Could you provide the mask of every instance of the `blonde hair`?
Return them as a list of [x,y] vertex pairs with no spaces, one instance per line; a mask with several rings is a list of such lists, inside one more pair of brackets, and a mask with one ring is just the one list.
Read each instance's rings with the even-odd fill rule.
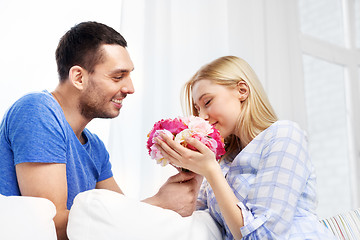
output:
[[196,72],[192,78],[184,85],[183,90],[182,101],[185,105],[185,110],[183,106],[186,115],[193,115],[198,116],[199,114],[193,102],[192,93],[192,88],[197,81],[204,80],[209,80],[214,83],[232,88],[235,88],[241,81],[245,82],[249,89],[249,94],[246,100],[242,101],[242,109],[238,119],[238,123],[235,129],[237,135],[231,135],[225,139],[225,145],[227,153],[226,156],[232,155],[237,153],[240,151],[261,132],[278,120],[278,119],[259,80],[256,74],[247,62],[240,58],[233,56],[223,56],[205,65]]

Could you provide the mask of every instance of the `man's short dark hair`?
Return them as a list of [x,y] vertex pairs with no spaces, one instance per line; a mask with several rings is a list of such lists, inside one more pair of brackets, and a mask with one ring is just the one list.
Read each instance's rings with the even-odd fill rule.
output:
[[82,22],[73,27],[61,38],[56,51],[56,59],[59,77],[61,82],[65,81],[68,77],[69,71],[71,67],[77,65],[82,67],[90,73],[94,71],[95,66],[103,60],[103,54],[100,47],[105,44],[117,44],[123,47],[127,47],[127,43],[123,36],[112,28],[104,24],[95,22]]

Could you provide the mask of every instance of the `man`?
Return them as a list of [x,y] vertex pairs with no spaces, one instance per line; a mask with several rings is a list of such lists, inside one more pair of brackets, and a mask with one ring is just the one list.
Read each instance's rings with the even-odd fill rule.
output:
[[[128,94],[134,93],[134,89],[130,75],[134,67],[126,48],[127,44],[124,38],[113,29],[103,24],[92,22],[84,22],[73,27],[62,37],[56,51],[56,58],[60,82],[56,89],[50,93],[46,91],[29,94],[19,99],[6,113],[0,127],[0,194],[42,197],[49,199],[55,204],[57,211],[54,221],[59,239],[67,239],[66,230],[68,215],[74,199],[78,193],[95,188],[112,190],[122,194],[121,189],[114,180],[109,159],[109,155],[102,141],[84,127],[94,118],[114,118],[118,116],[124,100]],[[200,179],[192,173],[180,173],[168,179],[156,195],[143,201],[147,203],[176,211],[183,216],[189,216],[195,208],[196,198]]]

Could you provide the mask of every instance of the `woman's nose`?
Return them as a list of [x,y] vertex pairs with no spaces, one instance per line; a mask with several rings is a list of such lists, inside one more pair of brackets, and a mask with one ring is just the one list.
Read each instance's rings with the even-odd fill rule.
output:
[[199,111],[199,117],[204,118],[202,119],[208,120],[209,117],[206,111]]

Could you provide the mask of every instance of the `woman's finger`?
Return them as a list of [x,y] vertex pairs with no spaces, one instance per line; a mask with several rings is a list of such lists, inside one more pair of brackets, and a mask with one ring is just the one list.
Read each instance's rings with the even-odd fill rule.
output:
[[174,168],[178,170],[179,174],[180,173],[184,170],[181,169],[184,169],[176,165],[174,165],[174,164],[170,162],[169,164],[173,166]]
[[167,145],[167,143],[163,142],[161,139],[157,138],[156,139],[156,146],[159,151],[160,151],[164,158],[178,166],[181,162],[181,157],[178,152],[177,152]]
[[171,157],[173,158],[177,158],[181,156],[175,151],[171,148],[164,142],[160,139],[157,138],[156,141],[156,146],[158,150],[160,150],[163,155],[166,154],[166,155]]
[[200,153],[204,153],[210,150],[211,151],[205,144],[194,138],[190,137],[188,137],[187,139],[186,137],[186,142],[197,149]]
[[170,138],[166,135],[165,134],[161,134],[161,136],[166,144],[180,155],[181,155],[181,156],[185,154],[188,149],[183,146],[179,143],[174,141],[174,140]]

